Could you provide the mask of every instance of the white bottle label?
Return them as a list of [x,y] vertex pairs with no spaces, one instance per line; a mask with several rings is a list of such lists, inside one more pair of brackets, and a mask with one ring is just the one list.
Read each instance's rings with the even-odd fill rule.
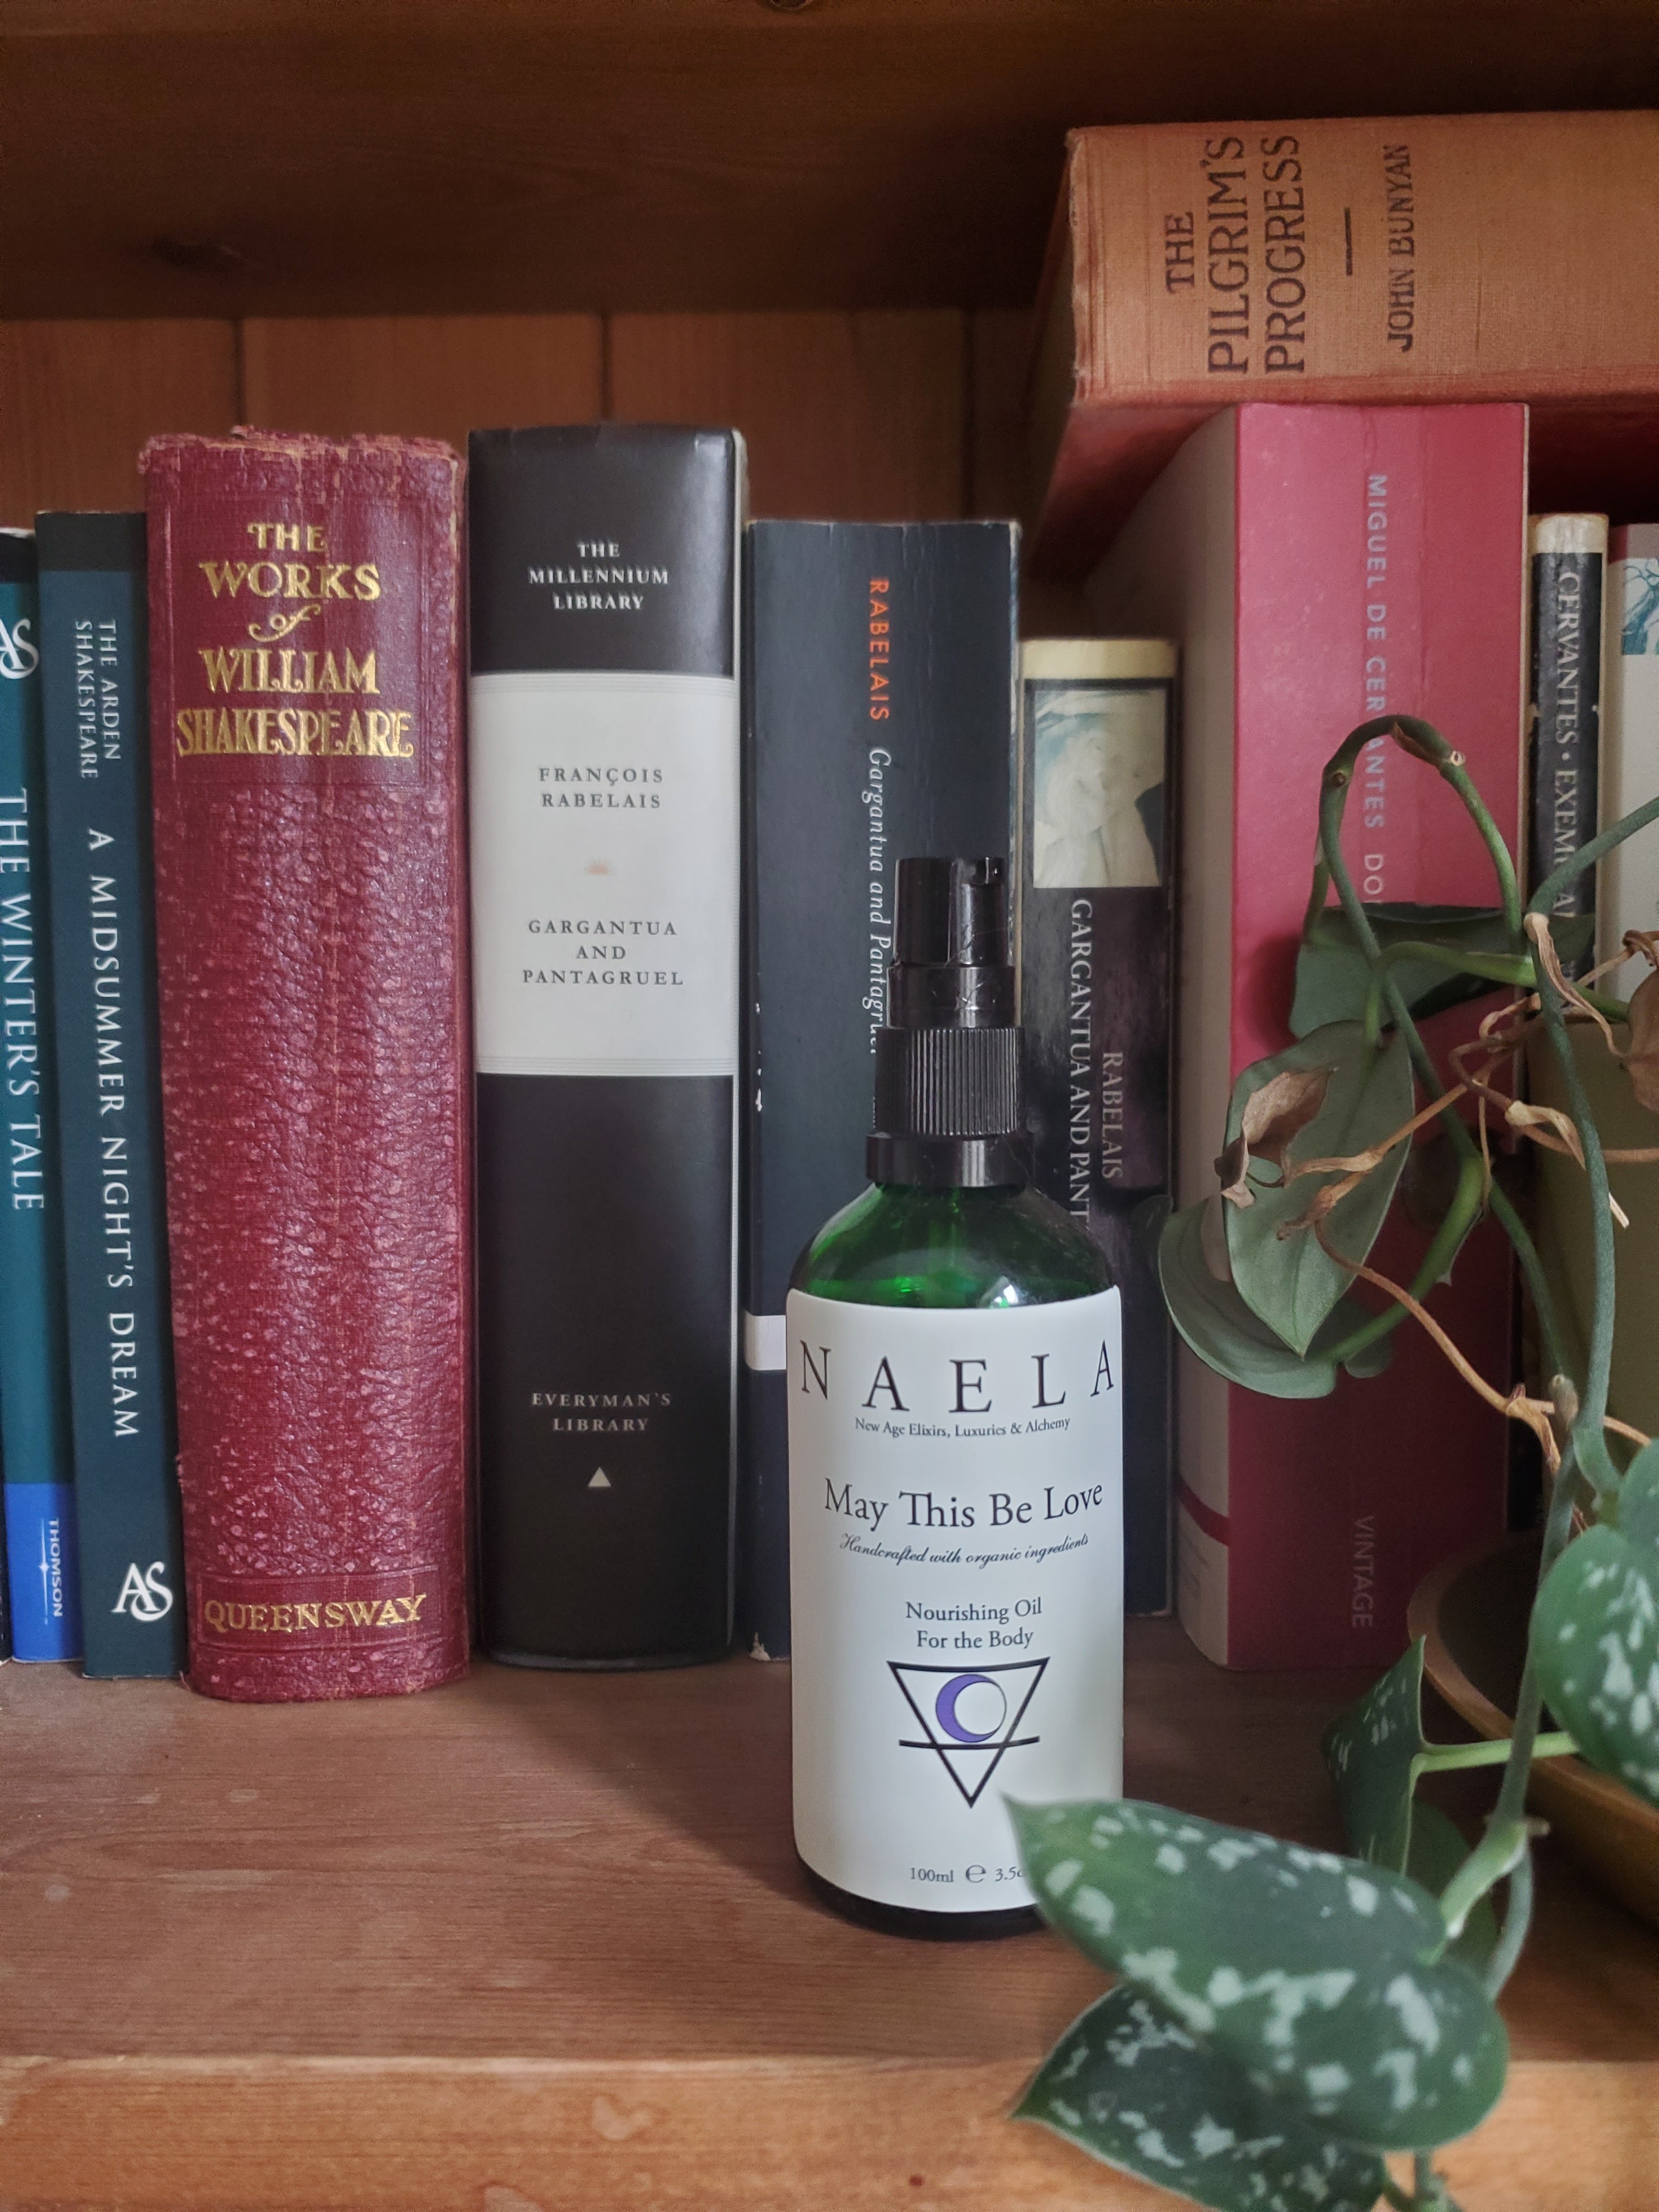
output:
[[997,1911],[1030,1904],[1003,1796],[1032,1802],[1121,1795],[1121,1380],[1120,1294],[1115,1288],[1079,1300],[1019,1308],[936,1311],[848,1304],[792,1291],[787,1302],[794,1813],[797,1848],[816,1873],[863,1899],[938,1911]]
[[471,681],[470,723],[476,1059],[480,1073],[582,1075],[734,1075],[738,1018],[739,739],[737,684],[729,678],[666,674],[534,673],[483,674]]

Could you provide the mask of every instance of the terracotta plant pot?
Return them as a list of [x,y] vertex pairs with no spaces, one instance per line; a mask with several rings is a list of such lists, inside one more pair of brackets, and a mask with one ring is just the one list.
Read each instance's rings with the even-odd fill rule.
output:
[[[1454,1559],[1437,1569],[1415,1590],[1408,1611],[1409,1632],[1425,1638],[1425,1674],[1446,1702],[1480,1735],[1489,1739],[1508,1737],[1521,1671],[1526,1628],[1536,1576],[1540,1539],[1533,1534],[1513,1539],[1494,1550]],[[1659,1926],[1659,1811],[1575,1756],[1540,1761],[1534,1766],[1528,1801],[1574,1856],[1604,1887],[1650,1924]]]

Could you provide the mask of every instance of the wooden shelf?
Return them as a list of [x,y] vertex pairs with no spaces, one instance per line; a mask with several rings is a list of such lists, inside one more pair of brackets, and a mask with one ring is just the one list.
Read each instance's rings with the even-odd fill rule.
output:
[[1659,100],[1659,52],[1649,0],[1398,0],[1384,9],[1336,0],[0,0],[0,313],[11,317],[317,315],[634,309],[1019,306],[1031,300],[1068,127],[1120,120],[1645,105]]
[[[1025,329],[1069,126],[1138,118],[1659,105],[1652,0],[0,0],[0,516],[136,501],[135,453],[150,431],[268,423],[459,434],[471,422],[640,416],[738,422],[750,436],[758,512],[888,516],[1010,512],[1019,505]],[[478,1668],[467,1684],[405,1702],[226,1708],[168,1685],[88,1685],[63,1669],[0,1670],[0,2212],[1149,2212],[1170,2202],[1002,2116],[1040,2052],[1100,1984],[1048,1935],[986,1948],[893,1942],[842,1924],[807,1899],[788,1838],[787,1671],[740,1662],[692,1674],[580,1678]],[[1516,2058],[1501,2113],[1445,2161],[1464,2212],[1651,2212],[1659,2159],[1659,1940],[1591,1891],[1544,1844],[1539,1925],[1506,2001]],[[1325,1844],[1338,1840],[1316,1739],[1357,1680],[1219,1674],[1166,1622],[1132,1627],[1127,1785],[1132,1793]],[[1081,620],[1060,599],[1029,630]]]
[[[68,1669],[7,1668],[0,1678],[0,2202],[9,2207],[293,2212],[349,2206],[404,2212],[732,2212],[812,2206],[977,2212],[1167,2203],[1002,2114],[1045,2045],[1101,1986],[1091,1967],[1047,1933],[984,1947],[892,1941],[846,1925],[810,1901],[792,1852],[788,1818],[787,1669],[739,1661],[690,1673],[578,1677],[478,1667],[467,1683],[408,1700],[269,1708],[216,1705],[172,1684],[87,1684]],[[1593,1893],[1546,1849],[1540,1923],[1507,2004],[1517,2062],[1503,2113],[1449,2160],[1465,2212],[1532,2206],[1636,2212],[1659,2160],[1659,1939]],[[1128,1791],[1323,1844],[1339,1840],[1316,1748],[1322,1723],[1359,1685],[1340,1676],[1228,1676],[1200,1660],[1170,1622],[1138,1622],[1130,1629]],[[1576,2194],[1549,2193],[1569,2136]]]

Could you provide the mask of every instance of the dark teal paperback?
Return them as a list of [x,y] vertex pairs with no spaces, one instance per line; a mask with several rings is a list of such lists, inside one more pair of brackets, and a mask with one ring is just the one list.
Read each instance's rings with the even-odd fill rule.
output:
[[144,517],[136,514],[41,514],[37,522],[44,669],[44,717],[71,1396],[81,1534],[80,1568],[87,1674],[98,1676],[171,1676],[185,1663],[185,1624],[167,1259],[151,871]]
[[80,1656],[81,1635],[56,1120],[57,1103],[46,890],[46,833],[42,757],[40,653],[34,540],[27,532],[0,531],[0,971],[3,975],[5,1175],[0,1194],[0,1431],[13,1650],[21,1661],[61,1661]]

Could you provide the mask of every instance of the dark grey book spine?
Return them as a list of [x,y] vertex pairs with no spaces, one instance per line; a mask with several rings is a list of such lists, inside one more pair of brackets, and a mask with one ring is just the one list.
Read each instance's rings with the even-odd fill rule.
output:
[[152,855],[145,520],[141,514],[46,514],[38,518],[50,895],[57,1024],[65,1267],[85,1669],[91,1677],[170,1676],[185,1664],[185,1614],[165,1199]]
[[479,1238],[480,1558],[483,1642],[494,1656],[532,1666],[661,1664],[716,1656],[729,1646],[736,1372],[736,1152],[738,1051],[739,731],[736,621],[744,449],[729,432],[605,427],[474,433],[470,443],[471,770]]
[[[1530,522],[1530,644],[1528,793],[1529,890],[1535,887],[1597,832],[1603,648],[1602,610],[1607,538],[1607,518],[1596,514],[1534,515]],[[1595,915],[1596,871],[1577,876],[1554,901],[1552,912],[1562,919]],[[1563,962],[1568,975],[1581,975],[1594,963],[1594,950],[1589,946]]]
[[1016,528],[1006,523],[866,524],[759,522],[748,532],[745,836],[746,1136],[744,1175],[743,1447],[738,1511],[738,1639],[761,1657],[789,1652],[784,1302],[793,1263],[827,1218],[865,1188],[865,1140],[872,1125],[874,1034],[883,1019],[897,860],[906,856],[1005,853],[1009,848],[1016,670]]
[[1167,848],[1175,650],[1159,641],[1033,641],[1024,648],[1017,905],[1020,1017],[1026,1036],[1027,1094],[1038,1188],[1066,1208],[1106,1253],[1123,1294],[1125,1600],[1130,1613],[1160,1613],[1170,1607],[1173,1474],[1173,1339],[1155,1269],[1160,1198],[1170,1190],[1171,1150],[1172,872]]

